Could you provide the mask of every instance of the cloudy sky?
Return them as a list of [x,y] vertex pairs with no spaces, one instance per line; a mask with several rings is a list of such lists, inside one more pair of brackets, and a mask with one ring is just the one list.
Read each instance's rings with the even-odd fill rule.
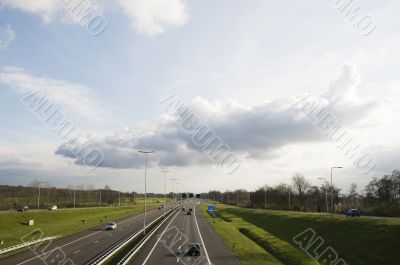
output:
[[[400,34],[399,1],[354,1],[353,5],[344,10],[344,1],[287,1],[135,0],[87,0],[84,6],[74,7],[71,1],[39,0],[34,1],[0,0],[0,137],[0,184],[27,185],[34,179],[45,181],[57,186],[92,184],[99,188],[107,184],[113,188],[125,191],[143,191],[144,157],[138,150],[156,150],[149,157],[149,191],[159,192],[163,191],[163,176],[160,170],[170,169],[169,177],[177,178],[185,190],[197,192],[240,188],[253,189],[265,184],[274,185],[288,181],[295,172],[303,173],[313,184],[320,185],[318,178],[329,178],[331,166],[344,166],[335,172],[335,183],[345,191],[352,181],[362,187],[374,177],[390,174],[392,170],[399,167],[400,144],[398,119],[400,90]],[[40,94],[95,147],[105,156],[97,169],[89,169],[72,150],[73,146],[46,124],[43,118],[20,101],[33,93]],[[176,98],[234,154],[238,167],[231,175],[207,154],[180,125],[178,118],[164,109],[159,103],[172,96]],[[308,94],[340,125],[365,153],[374,157],[375,167],[366,174],[362,173],[336,142],[317,127],[302,111],[297,103]],[[91,16],[83,17],[77,10],[90,7]]]

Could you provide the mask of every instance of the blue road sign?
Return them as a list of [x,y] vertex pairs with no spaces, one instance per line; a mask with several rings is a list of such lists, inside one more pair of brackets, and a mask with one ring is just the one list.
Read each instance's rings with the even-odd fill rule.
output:
[[208,207],[208,212],[214,212],[215,210],[215,205],[213,205],[209,204]]

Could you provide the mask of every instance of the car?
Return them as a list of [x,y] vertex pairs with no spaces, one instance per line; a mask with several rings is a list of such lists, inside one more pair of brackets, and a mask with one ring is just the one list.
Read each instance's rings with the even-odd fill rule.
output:
[[361,213],[360,214],[360,210],[356,209],[350,209],[346,212],[346,216],[349,217],[360,217]]
[[187,245],[188,251],[187,249],[186,255],[191,256],[199,256],[201,255],[201,251],[202,249],[200,244],[198,243],[192,243]]
[[19,206],[16,208],[17,212],[24,212],[28,211],[28,206]]
[[53,210],[57,210],[58,209],[57,205],[52,205],[48,207],[48,210],[53,211]]
[[192,212],[188,211],[186,215],[192,215]]
[[117,224],[115,222],[111,222],[107,224],[105,228],[105,230],[115,230],[117,228]]
[[186,210],[183,206],[182,211],[186,211]]
[[191,207],[189,210],[191,213],[193,211]]

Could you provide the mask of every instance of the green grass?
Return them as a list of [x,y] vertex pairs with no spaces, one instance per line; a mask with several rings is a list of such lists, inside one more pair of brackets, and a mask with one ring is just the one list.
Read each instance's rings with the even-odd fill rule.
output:
[[[5,241],[1,248],[4,248],[21,243],[21,238],[35,229],[40,228],[43,232],[43,236],[64,236],[69,235],[86,230],[105,223],[111,221],[127,216],[137,214],[143,211],[143,201],[132,207],[109,207],[95,208],[73,209],[66,209],[54,211],[48,211],[8,212],[0,212],[0,240]],[[148,202],[148,209],[155,208],[158,204]],[[34,219],[34,226],[27,225],[29,219]],[[81,222],[84,219],[86,223]],[[0,257],[7,255],[5,254]]]
[[374,265],[379,264],[392,265],[399,264],[400,256],[399,248],[400,246],[400,219],[396,218],[390,219],[349,218],[338,216],[331,219],[328,215],[278,211],[271,211],[247,209],[218,205],[219,214],[226,218],[231,219],[233,223],[241,222],[253,225],[259,230],[254,232],[259,235],[263,232],[276,238],[293,246],[297,247],[292,241],[294,237],[306,229],[311,228],[325,240],[322,250],[330,246],[349,264],[354,265]]
[[205,205],[201,205],[201,210],[204,216],[207,220],[213,227],[219,236],[224,240],[227,245],[238,259],[240,260],[243,265],[279,265],[283,264],[266,251],[261,247],[240,232],[235,224],[230,222],[226,222],[218,218],[216,219],[214,225],[211,216],[207,212],[207,208]]

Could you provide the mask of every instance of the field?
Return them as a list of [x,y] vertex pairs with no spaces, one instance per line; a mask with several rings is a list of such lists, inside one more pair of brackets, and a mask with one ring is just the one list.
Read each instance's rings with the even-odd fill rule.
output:
[[[398,249],[400,245],[400,219],[396,218],[390,219],[356,218],[348,218],[340,216],[336,216],[332,219],[327,215],[279,211],[271,211],[246,209],[217,205],[218,213],[224,219],[229,221],[216,225],[216,230],[223,231],[218,226],[235,226],[238,231],[241,228],[247,228],[251,230],[251,236],[261,245],[281,261],[286,257],[278,256],[281,254],[290,253],[294,254],[289,259],[304,258],[298,252],[304,252],[293,241],[293,237],[310,228],[316,233],[314,239],[320,237],[323,241],[323,245],[319,248],[310,248],[320,254],[324,250],[330,247],[348,264],[357,265],[373,265],[378,264],[393,265],[398,264],[400,257]],[[303,260],[300,264],[308,264],[308,261]],[[297,254],[293,248],[297,249]],[[240,257],[240,253],[235,253]]]
[[[21,238],[36,228],[40,228],[43,232],[45,236],[64,236],[76,233],[105,223],[106,222],[118,219],[123,217],[140,213],[144,211],[144,200],[139,200],[135,206],[131,207],[111,207],[71,209],[62,209],[55,211],[39,210],[41,211],[15,212],[0,212],[0,240],[4,242],[0,248],[4,248],[21,243]],[[153,203],[152,200],[148,200],[147,209],[156,208],[160,203]],[[34,226],[27,225],[29,219],[34,219]],[[83,219],[87,222],[82,222]]]

